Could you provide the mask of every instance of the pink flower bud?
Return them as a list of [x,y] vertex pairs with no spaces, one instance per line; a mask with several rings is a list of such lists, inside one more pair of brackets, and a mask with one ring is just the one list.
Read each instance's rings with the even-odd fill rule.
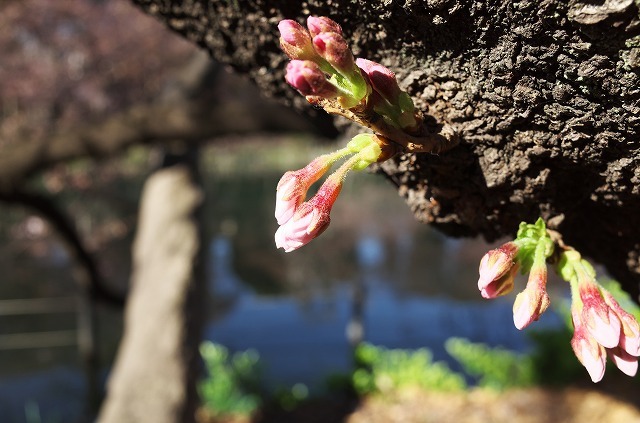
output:
[[504,274],[497,279],[494,280],[480,289],[481,296],[486,299],[492,299],[504,295],[508,294],[513,289],[515,276],[516,276],[519,266],[518,264],[515,264]]
[[275,216],[280,226],[292,218],[297,208],[304,200],[307,192],[311,185],[319,179],[329,168],[332,162],[327,156],[320,156],[303,168],[296,171],[290,171],[285,173],[280,180],[277,187],[276,199]]
[[299,248],[305,245],[318,236],[329,226],[330,220],[330,211],[342,187],[342,179],[329,177],[320,188],[314,197],[300,206],[291,218],[276,231],[275,237],[275,241],[277,248],[283,248],[286,252],[290,252]]
[[515,267],[517,272],[517,266],[515,261],[518,250],[517,245],[512,242],[508,242],[496,249],[492,250],[485,254],[480,262],[478,288],[481,292],[484,298],[493,298],[498,295],[503,295],[510,291],[513,286],[513,280],[516,272],[511,270]]
[[624,310],[608,291],[603,290],[602,295],[606,303],[616,314],[622,326],[622,331],[620,335],[620,339],[619,346],[625,350],[629,354],[636,357],[640,356],[640,326],[634,316]]
[[295,88],[302,94],[306,96],[312,95],[327,98],[334,98],[337,94],[337,89],[326,79],[325,75],[321,70],[316,63],[308,60],[304,61],[300,60],[293,60],[287,64],[285,79],[288,83]]
[[580,298],[583,304],[581,316],[586,328],[589,332],[600,344],[606,348],[612,348],[618,346],[620,340],[621,324],[615,312],[605,303],[597,286],[594,282],[583,280],[579,282],[579,290]]
[[337,70],[344,75],[352,75],[357,68],[352,54],[345,39],[340,34],[333,32],[321,32],[313,38],[313,45],[318,54],[322,57]]
[[307,30],[294,20],[287,20],[279,21],[278,28],[281,34],[280,41],[281,48],[291,59],[306,60],[311,60],[318,56],[317,55],[313,47],[311,37]]
[[606,361],[605,349],[584,329],[574,315],[574,321],[575,331],[571,343],[572,348],[576,356],[581,363],[587,370],[591,378],[594,383],[599,382],[604,377]]
[[342,30],[339,24],[327,17],[321,17],[309,16],[307,19],[307,26],[312,37],[324,32],[333,32],[343,36]]
[[374,90],[378,92],[385,99],[391,104],[398,105],[399,98],[402,91],[398,85],[395,75],[391,70],[380,64],[367,59],[359,58],[356,60],[356,64],[367,76]]
[[547,274],[546,265],[532,267],[525,290],[518,294],[514,303],[513,310],[514,325],[520,330],[526,327],[534,321],[537,321],[550,304],[550,300],[546,290]]
[[628,354],[625,350],[620,347],[615,348],[607,350],[609,356],[612,361],[618,368],[621,371],[627,375],[633,377],[637,373],[638,367],[638,357]]

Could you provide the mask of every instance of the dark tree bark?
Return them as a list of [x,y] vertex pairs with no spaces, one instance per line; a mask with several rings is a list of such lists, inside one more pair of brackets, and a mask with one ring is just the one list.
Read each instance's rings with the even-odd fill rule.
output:
[[421,109],[434,120],[451,123],[462,139],[459,147],[440,155],[405,155],[383,165],[381,170],[395,183],[418,219],[454,236],[482,235],[489,240],[514,233],[519,222],[544,217],[551,226],[562,233],[565,241],[602,264],[637,298],[640,278],[640,34],[639,2],[631,0],[552,1],[548,0],[497,1],[419,0],[372,2],[363,0],[305,1],[262,0],[242,1],[214,0],[132,0],[179,33],[208,50],[213,57],[249,75],[265,93],[290,99],[297,95],[282,82],[285,57],[278,48],[276,23],[283,18],[303,19],[307,14],[326,15],[340,22],[357,55],[378,61],[392,68]]

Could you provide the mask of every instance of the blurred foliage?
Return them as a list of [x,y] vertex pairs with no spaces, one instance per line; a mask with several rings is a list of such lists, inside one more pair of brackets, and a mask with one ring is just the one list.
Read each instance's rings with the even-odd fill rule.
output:
[[477,378],[478,386],[499,390],[517,387],[524,387],[533,385],[535,381],[535,366],[531,357],[498,347],[492,348],[480,343],[473,343],[467,340],[458,338],[450,338],[445,344],[446,351],[460,363],[467,374]]
[[530,331],[529,336],[534,344],[534,348],[530,357],[532,361],[535,372],[535,383],[539,385],[562,386],[567,385],[587,376],[586,371],[576,357],[572,349],[570,342],[572,335],[572,330],[567,327],[553,330]]
[[225,347],[207,341],[201,345],[200,350],[209,376],[199,383],[199,393],[204,406],[211,415],[216,416],[253,415],[262,404],[262,400],[259,394],[259,381],[260,377],[259,356],[254,350],[248,350],[231,355]]
[[[445,344],[445,349],[462,367],[466,375],[471,376],[479,387],[501,391],[502,390],[540,385],[566,385],[585,378],[585,370],[576,358],[570,344],[573,329],[569,314],[568,299],[556,307],[556,313],[560,314],[564,323],[563,327],[529,332],[532,342],[532,353],[524,354],[459,338],[450,338]],[[360,397],[377,394],[393,394],[406,389],[447,392],[458,392],[468,388],[465,376],[450,369],[446,363],[433,361],[433,354],[426,347],[415,350],[393,349],[362,343],[354,351],[355,369],[352,373],[331,375],[328,379],[328,386],[331,393],[354,393]],[[259,356],[255,351],[251,350],[230,355],[226,348],[206,341],[200,348],[210,376],[200,383],[199,389],[204,406],[213,416],[224,416],[235,415],[250,416],[267,403],[289,412],[310,399],[309,390],[304,384],[297,384],[290,388],[282,388],[270,395],[260,389],[261,379]],[[640,318],[640,307],[613,281],[603,281],[603,286],[610,291],[627,311]]]
[[352,376],[352,380],[355,391],[362,396],[373,393],[386,393],[403,389],[416,387],[427,390],[446,391],[462,391],[466,386],[464,378],[460,375],[450,370],[446,364],[432,361],[432,353],[428,350],[423,348],[414,351],[397,349],[388,349],[364,343],[356,347],[355,356],[357,367]]
[[254,350],[239,351],[231,355],[226,347],[207,341],[201,344],[200,349],[208,374],[206,378],[200,382],[198,389],[202,403],[209,415],[217,418],[236,417],[250,417],[256,413],[258,409],[266,405],[273,406],[290,411],[309,398],[309,391],[306,385],[299,383],[292,386],[279,388],[272,395],[263,389],[262,368],[259,354]]
[[286,411],[290,411],[294,409],[303,402],[309,399],[309,388],[304,384],[298,383],[289,388],[281,388],[277,390],[274,396],[274,403],[280,408]]

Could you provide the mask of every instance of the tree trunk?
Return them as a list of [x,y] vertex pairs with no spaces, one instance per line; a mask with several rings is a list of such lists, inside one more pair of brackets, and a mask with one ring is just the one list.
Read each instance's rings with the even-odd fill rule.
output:
[[134,272],[132,278],[132,287],[125,314],[125,332],[108,385],[107,397],[98,418],[99,423],[156,423],[193,422],[197,400],[195,383],[200,365],[198,350],[200,340],[201,308],[199,304],[203,289],[200,254],[201,242],[196,215],[202,201],[202,192],[194,178],[194,171],[183,163],[160,169],[147,180],[142,196],[139,224],[133,249],[134,259]]
[[536,0],[506,1],[418,0],[371,2],[364,0],[254,1],[202,0],[132,0],[178,32],[207,49],[214,58],[250,75],[265,93],[290,99],[298,95],[283,83],[285,56],[278,48],[277,22],[283,18],[303,19],[308,15],[326,15],[340,23],[356,54],[389,65],[420,108],[434,121],[451,123],[462,139],[458,147],[441,155],[405,155],[384,164],[381,170],[395,183],[417,218],[453,236],[483,235],[488,240],[514,234],[520,221],[534,221],[539,215],[564,235],[564,241],[601,263],[637,298],[640,275],[640,24],[639,0],[600,0],[582,1]]

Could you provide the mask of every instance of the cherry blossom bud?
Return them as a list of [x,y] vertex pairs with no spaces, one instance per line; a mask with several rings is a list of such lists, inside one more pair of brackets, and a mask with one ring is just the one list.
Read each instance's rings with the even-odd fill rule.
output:
[[395,75],[391,70],[380,64],[367,59],[359,58],[356,61],[357,66],[365,72],[374,90],[378,92],[386,100],[391,104],[398,104],[399,98],[402,91],[398,85]]
[[330,211],[342,187],[342,179],[330,176],[323,184],[318,191],[315,196],[308,201],[299,206],[292,218],[282,225],[276,232],[275,237],[275,241],[277,248],[282,248],[287,252],[293,251],[305,245],[318,236],[329,226],[330,220]]
[[581,316],[586,328],[596,341],[606,348],[612,348],[618,346],[620,340],[621,324],[616,314],[605,302],[597,285],[593,282],[586,280],[579,281],[579,293],[583,306]]
[[313,45],[318,54],[322,57],[338,71],[346,77],[350,78],[357,69],[353,56],[345,39],[340,34],[333,32],[321,32],[313,38]]
[[275,216],[280,226],[288,221],[294,214],[296,209],[304,200],[307,192],[311,185],[319,179],[329,168],[333,161],[330,155],[324,155],[315,159],[305,167],[296,171],[289,171],[284,174],[280,180],[277,187],[276,199]]
[[514,284],[514,280],[518,270],[519,266],[518,264],[515,264],[504,274],[500,277],[492,281],[488,284],[484,286],[480,289],[481,296],[486,299],[491,299],[495,298],[499,296],[505,295],[512,291]]
[[589,333],[580,323],[580,316],[573,316],[575,329],[571,344],[573,350],[577,358],[586,369],[594,383],[599,382],[603,377],[605,372],[606,358],[605,350]]
[[513,311],[514,325],[520,330],[526,327],[534,321],[537,321],[550,304],[550,300],[546,290],[547,274],[546,264],[532,267],[525,290],[518,294],[513,306]]
[[478,288],[484,298],[491,298],[509,293],[513,286],[513,281],[518,267],[515,261],[518,250],[517,245],[513,242],[508,242],[496,249],[490,251],[484,255],[480,263],[479,270],[480,277],[478,283]]
[[281,48],[291,59],[306,60],[312,60],[317,57],[317,53],[314,50],[311,37],[307,30],[294,20],[287,20],[279,21],[278,28],[281,34],[280,41]]
[[309,16],[307,19],[307,26],[312,37],[324,32],[333,32],[343,36],[342,30],[339,24],[327,17],[323,17]]
[[629,354],[636,357],[640,356],[640,325],[634,316],[624,310],[620,305],[608,291],[602,290],[602,295],[606,303],[616,314],[622,326],[622,331],[620,335],[620,339],[619,346]]
[[627,375],[633,377],[637,373],[638,367],[638,357],[627,353],[625,350],[620,347],[615,348],[606,350],[609,356],[612,361],[618,368],[621,371]]
[[312,95],[327,98],[335,98],[338,92],[336,87],[329,82],[322,71],[316,63],[308,60],[293,60],[287,64],[285,79],[288,83],[295,88],[302,94],[306,96]]

